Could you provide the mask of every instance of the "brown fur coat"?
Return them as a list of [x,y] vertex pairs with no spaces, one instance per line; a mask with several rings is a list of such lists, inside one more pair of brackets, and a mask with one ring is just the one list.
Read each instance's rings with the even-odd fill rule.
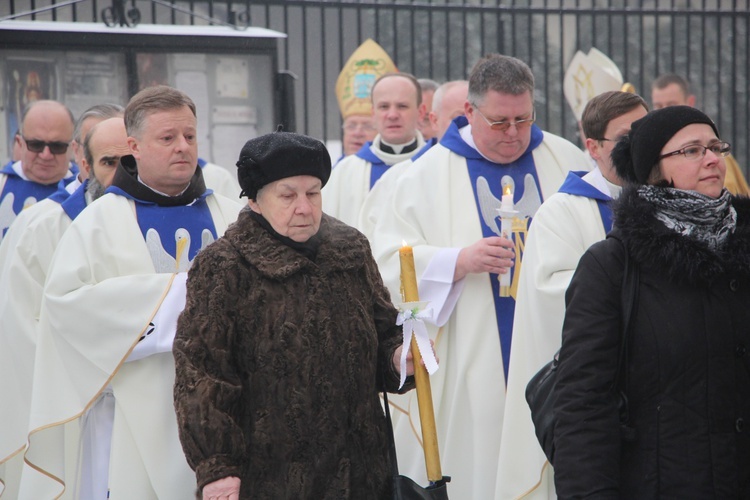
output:
[[386,498],[390,495],[389,466],[385,420],[378,394],[383,380],[391,392],[398,387],[398,375],[390,361],[401,340],[400,327],[395,326],[397,312],[391,304],[364,235],[324,214],[320,230],[321,242],[315,263],[277,240],[244,211],[222,237],[198,255],[189,274],[187,304],[179,322],[174,347],[176,366],[175,403],[182,444],[189,464],[196,472],[199,488],[228,475],[241,477],[241,498],[353,499]]

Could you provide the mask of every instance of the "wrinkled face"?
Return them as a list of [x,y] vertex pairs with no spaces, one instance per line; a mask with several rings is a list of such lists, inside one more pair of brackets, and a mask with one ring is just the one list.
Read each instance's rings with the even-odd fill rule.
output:
[[609,122],[605,131],[604,140],[586,139],[587,148],[592,157],[597,163],[604,177],[611,182],[618,185],[622,185],[622,181],[616,174],[611,158],[611,154],[617,142],[624,136],[630,132],[632,122],[645,116],[647,112],[645,108],[639,105],[635,108],[613,119]]
[[482,102],[476,103],[476,108],[466,101],[465,108],[465,113],[470,124],[473,138],[480,152],[495,163],[508,164],[519,158],[526,150],[530,143],[531,127],[527,125],[521,126],[511,125],[506,131],[493,130],[487,122],[514,121],[531,119],[533,114],[533,103],[530,91],[517,95],[501,93],[490,89],[485,95]]
[[375,138],[377,132],[373,124],[372,116],[362,115],[352,115],[345,119],[342,127],[343,131],[343,135],[342,142],[344,155],[350,155],[356,153],[366,142],[371,141]]
[[55,104],[39,103],[30,109],[25,118],[20,135],[15,139],[19,144],[21,151],[22,168],[25,175],[32,181],[47,185],[56,183],[66,176],[69,169],[68,149],[57,154],[52,153],[49,146],[44,146],[42,151],[38,152],[32,151],[36,142],[59,143],[69,144],[72,140],[73,130],[73,125],[68,114],[63,107]]
[[444,135],[453,119],[464,114],[468,91],[468,82],[467,84],[454,86],[447,90],[443,95],[438,110],[430,112],[430,118],[434,125],[438,137],[440,138]]
[[[726,170],[725,159],[708,150],[702,159],[688,159],[682,154],[661,159],[659,166],[662,179],[673,182],[676,189],[691,190],[715,198],[719,197],[723,189]],[[691,124],[678,131],[665,145],[661,151],[662,155],[693,145],[709,146],[720,141],[710,126],[705,124]]]
[[412,82],[407,78],[396,76],[392,76],[379,81],[372,91],[373,109],[373,119],[376,130],[387,143],[401,145],[413,141],[416,136],[417,124],[419,117],[419,111],[417,103],[417,90]]
[[300,175],[286,178],[275,181],[263,187],[258,193],[256,200],[249,200],[250,208],[260,214],[267,220],[276,232],[293,240],[301,243],[306,241],[317,233],[320,227],[322,215],[321,180],[317,177],[306,175]]
[[128,137],[130,152],[136,159],[139,173],[145,184],[154,189],[172,196],[179,194],[187,187],[197,167],[197,155],[196,118],[186,105],[181,108],[155,111],[146,117],[141,131],[135,136]]
[[657,88],[652,88],[652,101],[654,110],[660,109],[671,106],[680,105],[684,105],[693,106],[695,100],[694,96],[686,96],[682,89],[678,84],[672,83],[661,89]]
[[118,164],[122,156],[130,154],[130,150],[127,142],[128,138],[123,119],[118,117],[105,120],[98,124],[89,142],[93,165],[89,165],[84,157],[82,166],[88,173],[90,181],[99,184],[101,193],[96,193],[101,195],[105,189],[111,185]]

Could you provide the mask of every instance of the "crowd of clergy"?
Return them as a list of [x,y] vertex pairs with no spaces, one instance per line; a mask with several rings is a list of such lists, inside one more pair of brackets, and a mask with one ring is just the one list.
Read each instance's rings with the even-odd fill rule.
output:
[[[612,207],[625,185],[610,159],[614,147],[649,110],[697,104],[686,80],[670,73],[654,80],[649,103],[626,85],[617,67],[601,52],[577,53],[565,76],[565,95],[580,126],[582,147],[538,127],[534,76],[526,62],[496,53],[480,58],[466,79],[439,83],[401,72],[375,41],[367,40],[348,59],[335,86],[342,117],[341,157],[334,153],[333,168],[322,190],[322,211],[364,233],[393,305],[402,302],[398,249],[407,244],[413,248],[421,301],[429,303],[427,329],[441,367],[430,379],[442,470],[451,477],[449,495],[463,499],[556,499],[554,471],[537,441],[525,394],[528,381],[560,350],[567,288],[582,254],[612,230]],[[175,363],[172,348],[180,315],[185,307],[189,270],[198,253],[223,235],[249,203],[231,169],[204,161],[196,148],[196,107],[188,95],[169,86],[143,88],[125,107],[113,104],[95,105],[76,118],[61,102],[42,100],[28,104],[14,141],[13,158],[0,171],[0,497],[12,499],[186,499],[196,497],[196,477],[182,450],[174,408]],[[427,485],[417,397],[413,391],[389,396],[400,473]],[[725,187],[735,195],[750,195],[739,165],[727,155]]]

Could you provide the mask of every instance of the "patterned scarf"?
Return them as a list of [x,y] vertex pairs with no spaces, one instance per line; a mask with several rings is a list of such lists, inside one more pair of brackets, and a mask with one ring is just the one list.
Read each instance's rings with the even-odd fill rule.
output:
[[652,204],[656,210],[656,218],[668,228],[686,237],[703,242],[713,251],[722,247],[726,240],[734,231],[736,226],[737,214],[731,203],[731,195],[725,188],[717,199],[692,191],[647,185],[643,185],[638,187],[638,196]]

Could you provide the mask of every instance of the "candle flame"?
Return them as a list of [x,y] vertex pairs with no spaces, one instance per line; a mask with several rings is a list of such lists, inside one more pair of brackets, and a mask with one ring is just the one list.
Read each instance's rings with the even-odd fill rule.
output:
[[510,194],[512,194],[511,187],[511,185],[510,184],[506,184],[506,185],[504,188],[503,193],[507,195]]
[[406,244],[405,240],[402,239],[402,247],[406,247],[407,246],[407,242]]

